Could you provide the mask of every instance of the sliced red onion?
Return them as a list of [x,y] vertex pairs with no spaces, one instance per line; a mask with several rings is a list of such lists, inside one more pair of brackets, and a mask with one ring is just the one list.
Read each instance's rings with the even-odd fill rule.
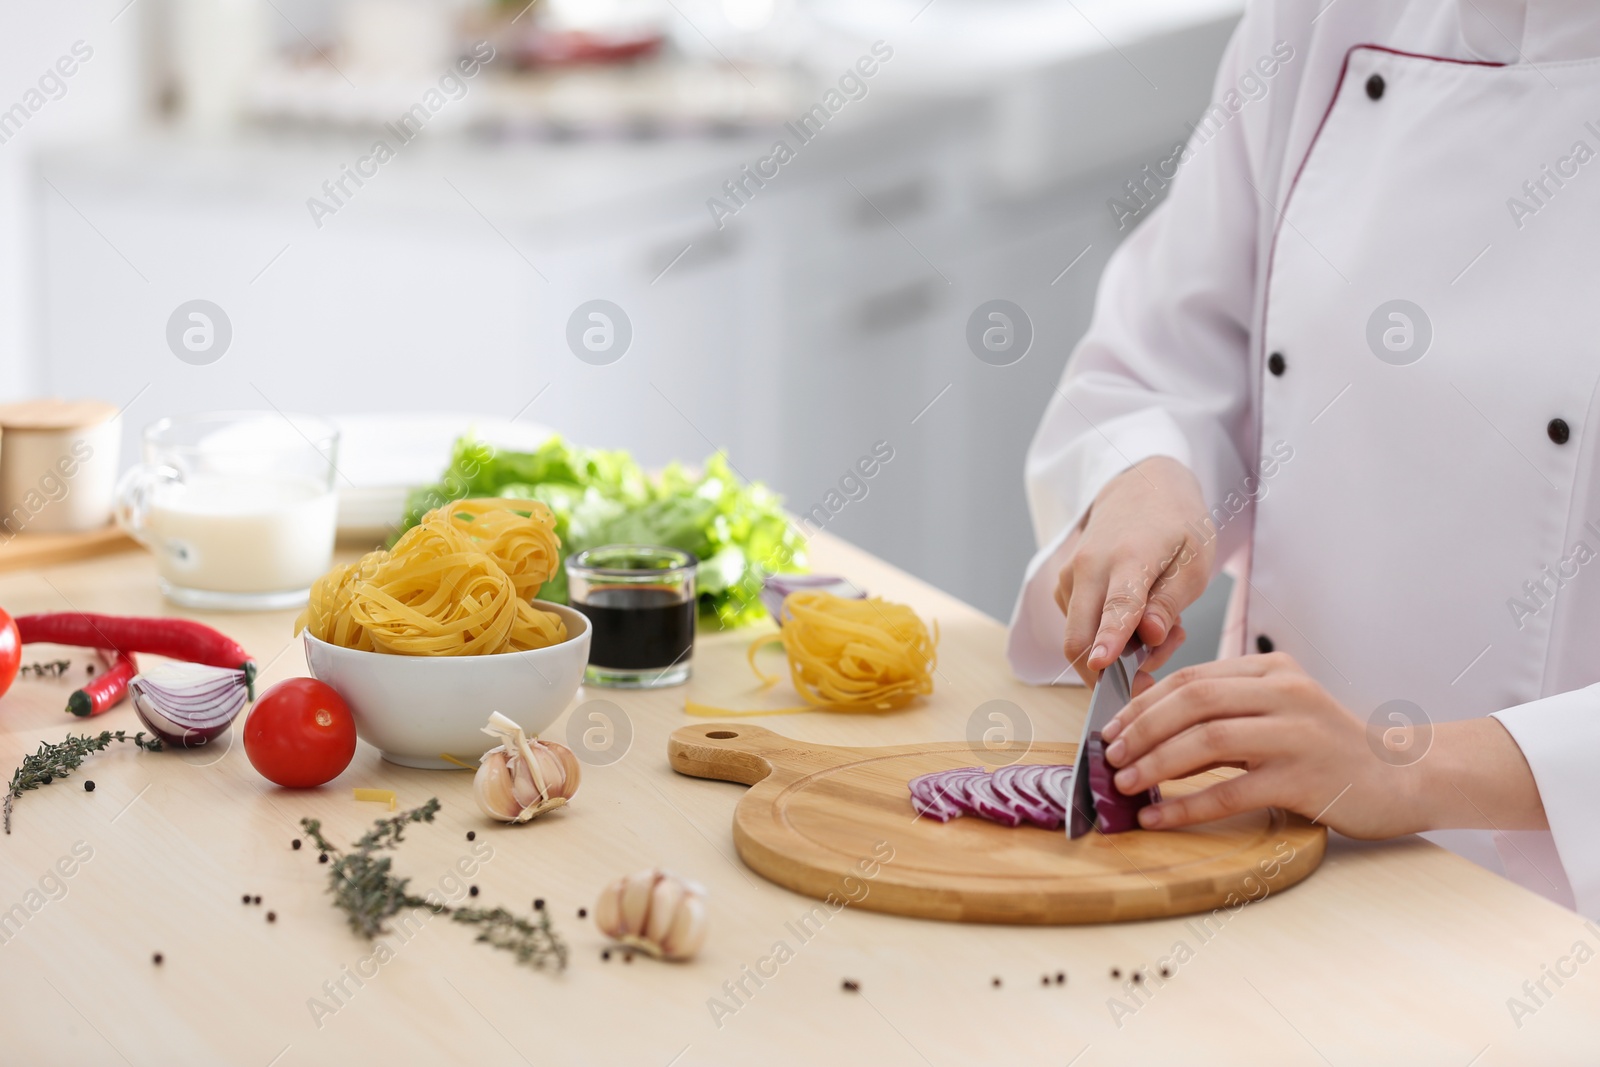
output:
[[247,702],[248,684],[245,670],[216,667],[175,661],[152,666],[132,679],[128,687],[136,711],[143,724],[165,743],[179,747],[199,747],[224,732]]
[[1041,766],[1014,764],[996,769],[991,778],[992,790],[1003,800],[1007,802],[1012,811],[1036,825],[1046,829],[1058,829],[1062,822],[1064,812],[1055,808],[1032,787],[1032,782],[1038,778]]
[[834,576],[785,574],[768,576],[764,581],[761,596],[762,602],[775,622],[782,626],[782,603],[789,593],[802,589],[828,592],[843,598],[862,599],[867,595],[847,579]]
[[979,767],[958,768],[921,775],[908,783],[913,808],[920,814],[944,822],[968,813],[1011,827],[1027,822],[1046,829],[1058,829],[1065,821],[1071,798],[1072,767],[1068,765],[1013,764],[991,772]]
[[921,775],[909,783],[914,809],[943,823],[971,811],[971,800],[964,783],[974,777],[982,777],[988,773],[979,768],[970,767]]
[[1072,788],[1073,767],[1069,765],[1052,765],[1044,767],[1039,780],[1039,787],[1042,794],[1054,807],[1064,813],[1070,809]]
[[967,786],[971,796],[972,806],[975,813],[1003,825],[1014,827],[1025,821],[1025,816],[1006,800],[998,795],[993,786],[992,777],[973,779]]

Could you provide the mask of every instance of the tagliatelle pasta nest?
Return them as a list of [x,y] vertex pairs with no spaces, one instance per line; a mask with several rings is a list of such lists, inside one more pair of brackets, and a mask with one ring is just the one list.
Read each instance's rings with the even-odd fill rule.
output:
[[[932,693],[938,635],[936,623],[932,634],[911,608],[876,598],[855,600],[812,589],[792,592],[783,601],[783,621],[778,637],[786,650],[793,686],[809,705],[848,711],[892,710],[903,706],[918,696]],[[753,645],[750,656],[753,667],[756,648],[770,640]]]
[[560,564],[560,543],[549,508],[535,500],[475,499],[454,502],[429,512],[390,549],[370,552],[355,563],[335,566],[314,584],[308,606],[295,625],[321,640],[352,649],[407,655],[482,655],[542,648],[568,639],[563,619],[528,603]]

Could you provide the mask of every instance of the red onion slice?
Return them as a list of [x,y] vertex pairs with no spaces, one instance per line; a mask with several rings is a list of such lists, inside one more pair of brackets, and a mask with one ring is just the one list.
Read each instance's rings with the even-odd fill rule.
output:
[[1047,829],[1059,829],[1063,815],[1029,787],[1029,778],[1037,778],[1037,765],[1022,765],[1014,764],[995,770],[990,781],[993,791],[1019,815],[1038,826]]
[[1065,821],[1070,800],[1073,767],[1065,765],[1013,764],[990,772],[982,768],[970,767],[933,772],[915,777],[908,784],[913,810],[943,823],[968,813],[1011,827],[1027,822],[1045,829],[1058,829]]
[[984,817],[1007,826],[1015,827],[1024,821],[1024,815],[996,793],[991,778],[979,778],[971,781],[967,787],[970,794],[974,812]]

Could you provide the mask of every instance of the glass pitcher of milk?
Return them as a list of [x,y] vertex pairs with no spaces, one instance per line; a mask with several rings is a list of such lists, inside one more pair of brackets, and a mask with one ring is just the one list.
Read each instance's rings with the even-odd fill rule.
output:
[[118,484],[116,514],[121,527],[154,552],[163,595],[181,606],[208,610],[264,610],[290,608],[306,603],[312,583],[329,568],[335,539],[337,508],[335,485],[338,429],[326,419],[306,414],[244,411],[183,415],[160,420],[143,431],[142,462],[127,472]]

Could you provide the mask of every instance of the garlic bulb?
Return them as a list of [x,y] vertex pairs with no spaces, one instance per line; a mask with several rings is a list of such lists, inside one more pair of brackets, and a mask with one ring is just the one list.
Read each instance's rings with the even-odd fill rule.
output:
[[704,887],[663,870],[646,869],[616,881],[602,890],[595,908],[596,923],[602,932],[626,945],[639,949],[656,958],[678,961],[692,958],[704,943],[707,931],[707,917]]
[[524,822],[563,805],[576,793],[580,778],[580,769],[574,753],[564,745],[532,739],[511,719],[496,711],[492,713],[483,732],[502,739],[502,744],[483,754],[475,776],[474,789],[478,805],[485,814],[504,822]]

